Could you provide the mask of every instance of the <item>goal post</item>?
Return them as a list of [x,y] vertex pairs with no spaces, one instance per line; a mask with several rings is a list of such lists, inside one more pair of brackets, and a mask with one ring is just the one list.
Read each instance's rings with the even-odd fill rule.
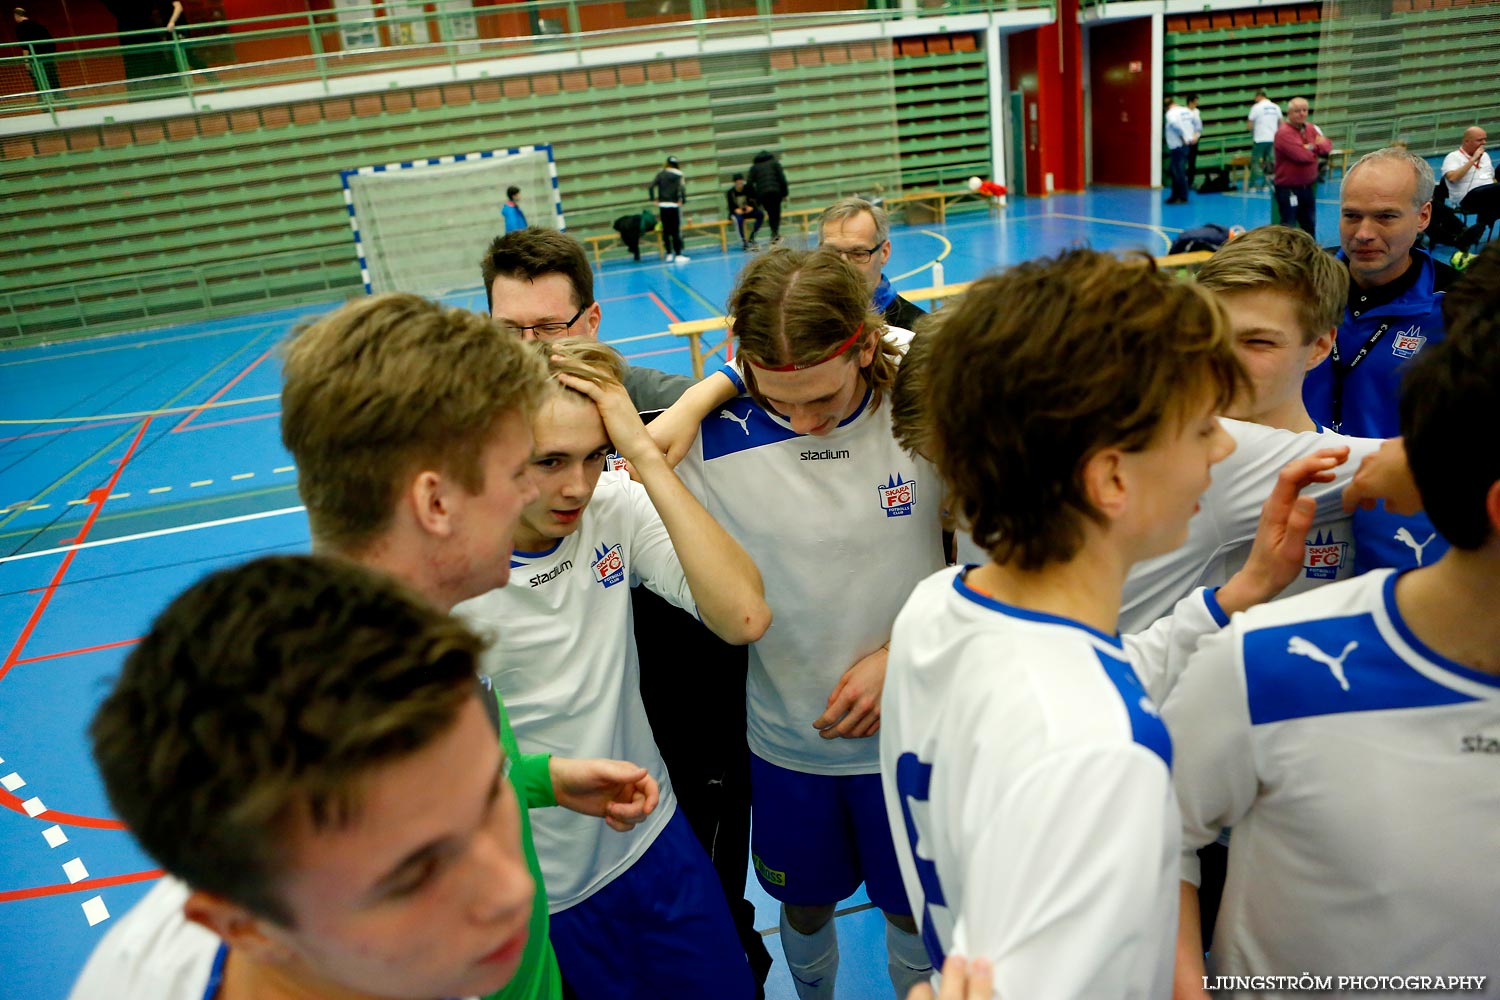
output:
[[501,211],[508,186],[520,187],[518,202],[530,226],[563,230],[564,219],[551,145],[537,145],[450,155],[421,160],[373,165],[340,172],[365,292],[404,291],[433,296],[479,284],[479,260],[487,244],[505,230]]

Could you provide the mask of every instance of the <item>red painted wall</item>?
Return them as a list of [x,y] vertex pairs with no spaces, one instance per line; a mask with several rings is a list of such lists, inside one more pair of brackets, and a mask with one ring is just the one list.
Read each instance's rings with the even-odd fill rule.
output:
[[1151,26],[1149,17],[1123,21],[1102,23],[1090,29],[1090,83],[1092,106],[1089,125],[1093,154],[1093,182],[1144,187],[1151,185]]
[[1051,173],[1055,191],[1082,191],[1085,185],[1084,175],[1081,53],[1082,37],[1077,18],[1078,0],[1060,0],[1057,23],[1009,36],[1011,89],[1023,92],[1027,195],[1046,195],[1046,174]]

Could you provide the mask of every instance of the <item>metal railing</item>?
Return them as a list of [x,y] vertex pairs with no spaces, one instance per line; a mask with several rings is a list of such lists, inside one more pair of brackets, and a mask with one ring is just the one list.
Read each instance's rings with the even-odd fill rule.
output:
[[586,51],[608,46],[693,42],[700,52],[713,43],[744,36],[770,36],[774,30],[1050,8],[1054,0],[822,0],[825,9],[807,11],[807,0],[668,0],[635,17],[616,0],[531,0],[500,6],[429,10],[418,4],[352,6],[184,26],[176,31],[142,31],[58,39],[59,51],[51,56],[30,51],[0,59],[0,115],[49,113],[55,122],[60,111],[142,100],[185,97],[195,109],[209,96],[227,90],[291,83],[318,83],[326,93],[340,77],[417,68],[447,67],[456,80],[461,64],[525,55],[572,53],[580,66]]
[[139,330],[311,301],[336,299],[362,291],[357,267],[349,248],[342,246],[274,253],[254,258],[188,267],[177,267],[0,293],[0,347],[128,330]]

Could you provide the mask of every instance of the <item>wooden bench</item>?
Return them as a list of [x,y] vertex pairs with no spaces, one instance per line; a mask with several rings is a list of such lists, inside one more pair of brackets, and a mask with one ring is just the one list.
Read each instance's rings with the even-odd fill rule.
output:
[[[685,237],[689,232],[703,232],[716,235],[721,245],[721,251],[728,251],[728,232],[734,224],[732,220],[726,219],[697,221],[683,224],[681,230]],[[592,251],[596,268],[602,266],[602,251],[617,243],[624,250],[624,246],[617,232],[582,237]],[[664,260],[665,254],[665,246],[659,225],[652,233],[642,238],[656,237],[658,253]]]
[[[670,334],[687,338],[694,378],[704,378],[703,360],[706,354],[712,354],[725,347],[731,341],[729,336],[705,352],[700,338],[705,334],[727,329],[727,319],[722,316],[707,319],[679,322],[668,325]],[[949,299],[960,296],[968,290],[973,282],[964,282],[901,292],[904,298],[912,302],[929,302]],[[1210,250],[1155,257],[1156,266],[1163,269],[1190,268],[1201,264],[1213,255]]]

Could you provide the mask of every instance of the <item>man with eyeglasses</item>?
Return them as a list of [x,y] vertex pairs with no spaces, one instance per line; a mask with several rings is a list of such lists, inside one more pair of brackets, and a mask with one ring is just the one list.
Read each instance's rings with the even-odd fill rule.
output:
[[[491,316],[525,340],[551,340],[563,337],[584,337],[596,341],[603,310],[593,294],[593,274],[584,248],[575,239],[555,230],[528,228],[506,233],[492,241],[480,264]],[[661,410],[671,405],[694,382],[692,378],[637,366],[628,366],[623,384],[638,411]]]
[[909,331],[925,311],[898,295],[881,271],[891,254],[889,217],[882,207],[857,197],[846,197],[835,202],[824,211],[819,220],[819,245],[836,252],[859,271],[871,293],[874,306],[884,317],[889,326]]

